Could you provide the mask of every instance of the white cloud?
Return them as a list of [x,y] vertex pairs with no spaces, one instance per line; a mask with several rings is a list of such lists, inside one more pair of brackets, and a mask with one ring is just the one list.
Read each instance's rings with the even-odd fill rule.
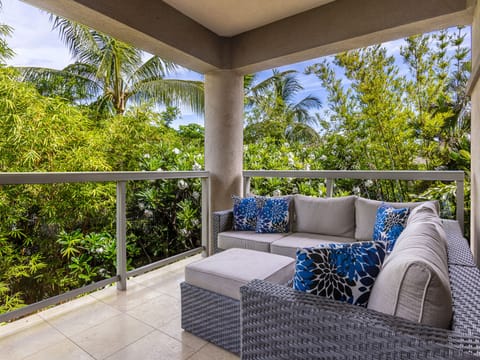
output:
[[14,66],[35,66],[55,68],[59,69],[64,67],[72,61],[68,51],[60,40],[57,32],[51,30],[52,24],[49,20],[49,14],[34,7],[17,0],[9,0],[3,2],[3,7],[0,13],[2,23],[12,26],[14,30],[13,36],[8,39],[9,46],[15,51],[16,56],[7,62]]

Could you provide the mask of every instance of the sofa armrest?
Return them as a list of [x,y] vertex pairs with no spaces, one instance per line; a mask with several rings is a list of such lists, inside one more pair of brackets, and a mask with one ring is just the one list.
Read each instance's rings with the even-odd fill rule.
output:
[[213,249],[214,254],[222,249],[218,249],[218,235],[220,232],[232,230],[233,228],[233,209],[228,209],[230,210],[218,211],[213,213],[212,226],[213,227],[212,231]]
[[254,280],[241,288],[241,346],[242,360],[257,359],[395,359],[406,358],[431,359],[472,359],[480,355],[480,337],[443,329],[433,328],[357,306],[343,303],[296,291],[287,287],[258,280]]
[[459,223],[455,220],[450,220],[442,219],[442,221],[447,238],[447,245],[448,261],[449,265],[475,266],[475,262],[469,245],[467,240],[463,236]]

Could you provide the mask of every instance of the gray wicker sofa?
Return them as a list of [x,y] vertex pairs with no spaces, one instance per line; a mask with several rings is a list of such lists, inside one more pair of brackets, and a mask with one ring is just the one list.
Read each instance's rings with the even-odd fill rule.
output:
[[474,262],[467,242],[463,237],[457,221],[443,220],[448,245],[447,250],[450,283],[453,301],[453,317],[451,329],[441,329],[420,324],[394,316],[296,291],[290,288],[256,280],[241,288],[241,355],[243,360],[274,359],[469,359],[480,358],[480,273]]
[[[257,233],[253,231],[239,231],[233,230],[233,209],[213,213],[213,247],[215,252],[231,248],[244,248],[252,250],[263,251],[295,258],[296,249],[314,246],[324,243],[348,243],[358,241],[371,241],[377,210],[382,202],[354,196],[348,196],[337,198],[321,198],[298,195],[293,195],[291,199],[290,207],[289,232],[285,233]],[[385,203],[398,208],[403,207],[413,208],[423,203]],[[438,211],[438,202],[434,203]]]
[[[448,314],[443,314],[434,307],[429,320],[435,323],[437,315],[444,318],[442,328],[405,319],[397,312],[375,311],[379,307],[367,308],[351,305],[296,291],[291,288],[256,280],[241,288],[240,312],[241,316],[241,359],[404,359],[442,358],[449,359],[480,358],[480,273],[475,265],[470,250],[457,222],[452,220],[441,220],[435,215],[444,232],[443,253],[436,261],[443,264],[443,274],[449,291],[447,304]],[[377,208],[379,203],[364,199],[355,198],[354,223],[355,228],[346,241],[360,240],[371,235],[365,233],[365,229],[373,227],[372,210]],[[263,234],[241,234],[238,244],[231,241],[216,243],[219,251],[224,244],[241,247],[274,252],[283,248],[272,246],[276,240],[268,239],[266,249],[263,241],[258,242],[255,237]],[[223,233],[231,234],[232,222],[232,211],[214,213],[214,235],[216,240]],[[313,246],[318,242],[335,241],[335,237],[307,233],[306,241],[301,241],[298,247]],[[416,228],[407,224],[406,233],[410,226],[410,234],[404,238],[409,240],[402,243],[404,251],[408,242],[415,247]],[[297,246],[298,234],[283,234],[280,239],[289,237],[293,249]],[[427,241],[419,251],[427,253],[433,251]],[[388,298],[388,294],[395,291],[386,290],[387,297],[376,296],[377,299]],[[425,206],[435,212],[432,204]],[[443,298],[433,295],[433,301]],[[415,298],[422,297],[421,293],[416,293]],[[244,241],[250,237],[254,242]],[[293,221],[298,222],[298,213]],[[384,268],[381,275],[386,273]],[[232,234],[233,241],[236,234]],[[297,229],[294,223],[293,230]]]

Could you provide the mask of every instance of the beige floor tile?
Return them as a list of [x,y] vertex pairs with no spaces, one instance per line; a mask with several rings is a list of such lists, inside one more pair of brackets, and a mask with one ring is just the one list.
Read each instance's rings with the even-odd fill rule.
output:
[[223,349],[212,344],[209,343],[203,347],[191,357],[190,356],[189,360],[240,360],[239,356],[237,356]]
[[198,350],[208,342],[188,332],[184,331],[181,327],[181,317],[177,316],[166,324],[160,327],[159,330],[178,340],[192,348]]
[[201,254],[198,254],[176,262],[172,264],[168,265],[168,267],[167,267],[169,271],[182,270],[184,269],[187,264],[197,261],[203,258]]
[[98,300],[91,296],[88,295],[83,297],[49,309],[40,313],[39,316],[46,320],[54,327],[67,336],[71,336],[99,324],[112,317],[119,315],[121,312],[117,309]]
[[25,358],[24,360],[94,360],[94,358],[80,348],[68,339],[64,339],[64,340],[56,344],[43,349],[36,353]]
[[151,288],[147,287],[135,282],[128,282],[126,291],[118,291],[115,285],[91,294],[95,298],[123,312],[133,308],[158,296],[162,295],[162,293]]
[[5,337],[10,336],[8,335],[19,333],[22,331],[32,327],[38,324],[44,323],[44,321],[38,314],[34,314],[9,323],[4,323],[0,324],[0,340]]
[[5,328],[4,332],[0,336],[0,358],[11,360],[22,359],[25,357],[35,353],[49,346],[57,343],[63,340],[64,336],[58,331],[39,317],[37,316],[30,318],[27,322],[20,320],[20,324]]
[[184,281],[184,271],[178,271],[176,272],[170,272],[167,274],[162,274],[162,276],[154,277],[151,278],[142,282],[142,285],[147,286],[161,293],[180,299],[180,283]]
[[159,328],[166,325],[180,315],[180,303],[176,298],[166,295],[162,295],[146,302],[126,312],[127,314],[152,326],[158,329]]
[[142,275],[133,279],[136,281],[136,282],[145,286],[160,287],[164,284],[173,281],[177,280],[184,277],[184,270],[179,269],[174,271],[156,271]]
[[141,339],[116,353],[109,357],[108,360],[177,360],[186,359],[194,353],[194,349],[169,336],[158,331],[154,331]]
[[153,328],[125,314],[121,314],[103,322],[103,323],[75,335],[70,339],[97,359],[102,359],[116,352],[126,346],[131,344],[152,331]]

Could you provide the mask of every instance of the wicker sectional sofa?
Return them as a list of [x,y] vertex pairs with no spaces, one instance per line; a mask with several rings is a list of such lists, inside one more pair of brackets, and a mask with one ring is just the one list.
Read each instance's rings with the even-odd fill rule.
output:
[[[327,243],[349,243],[357,241],[371,241],[377,209],[384,202],[353,196],[348,196],[337,198],[321,198],[299,195],[292,196],[289,232],[285,233],[257,233],[253,231],[239,231],[233,230],[233,210],[227,210],[213,213],[213,233],[214,253],[229,248],[243,248],[260,251],[269,252],[294,258],[297,248],[309,247]],[[385,203],[398,208],[405,207],[413,208],[423,203]],[[438,203],[434,204],[438,207]]]
[[[477,301],[480,290],[480,273],[475,265],[469,248],[456,221],[442,220],[436,214],[436,204],[428,203],[414,210],[401,239],[385,262],[372,291],[368,308],[347,304],[294,290],[289,287],[256,280],[241,288],[241,359],[332,359],[475,358],[480,355],[480,306]],[[294,257],[297,248],[309,247],[328,242],[350,242],[371,240],[376,211],[381,202],[354,197],[323,199],[295,196],[293,202],[291,232],[277,235],[232,231],[232,211],[214,213],[215,245],[217,249],[237,247],[269,252]],[[395,202],[394,206],[415,208],[419,204]]]
[[463,238],[457,221],[443,220],[448,243],[448,259],[449,277],[453,303],[453,315],[450,329],[444,329],[424,325],[395,316],[384,314],[370,309],[331,300],[325,298],[296,291],[291,288],[256,280],[241,288],[241,356],[242,360],[292,359],[480,359],[480,272],[474,263],[467,241]]

